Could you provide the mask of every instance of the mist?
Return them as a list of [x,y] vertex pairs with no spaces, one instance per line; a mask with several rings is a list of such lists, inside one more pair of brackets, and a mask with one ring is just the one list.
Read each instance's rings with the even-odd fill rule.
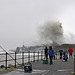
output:
[[64,31],[64,42],[66,44],[75,44],[75,34],[69,31],[65,31],[67,32]]
[[45,44],[51,45],[49,44],[55,43],[59,45],[67,43],[65,44],[74,44],[75,43],[74,39],[75,40],[74,38],[75,36],[73,33],[69,32],[66,34],[67,33],[63,31],[65,30],[62,28],[64,28],[61,22],[57,21],[49,21],[45,22],[42,26],[39,26],[38,30],[38,34],[40,38],[41,43],[42,41],[46,43]]
[[41,40],[46,42],[47,40],[49,43],[53,43],[54,42],[60,45],[60,44],[64,43],[63,37],[64,38],[63,34],[63,30],[62,23],[58,21],[46,21],[48,22],[44,23],[44,25],[40,26],[39,29],[39,35]]

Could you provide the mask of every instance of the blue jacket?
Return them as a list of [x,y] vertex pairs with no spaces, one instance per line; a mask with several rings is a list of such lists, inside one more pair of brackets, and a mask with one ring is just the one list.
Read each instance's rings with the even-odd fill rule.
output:
[[63,57],[66,58],[68,57],[67,53],[65,53]]
[[48,50],[48,54],[49,56],[53,56],[54,54],[54,50],[52,49],[53,50]]

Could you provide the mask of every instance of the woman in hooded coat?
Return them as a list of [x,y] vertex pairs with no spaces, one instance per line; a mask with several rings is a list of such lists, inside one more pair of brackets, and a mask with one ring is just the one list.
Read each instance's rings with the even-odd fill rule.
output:
[[54,53],[54,49],[53,51],[52,46],[50,46],[48,52],[48,53],[50,60],[50,65],[54,63],[53,62],[52,60]]
[[70,46],[68,50],[69,54],[69,59],[71,55],[72,58],[72,56],[73,50]]

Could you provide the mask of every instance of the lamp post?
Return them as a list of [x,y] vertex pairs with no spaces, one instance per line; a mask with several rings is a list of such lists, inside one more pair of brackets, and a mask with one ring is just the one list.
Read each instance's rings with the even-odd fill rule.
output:
[[75,75],[75,54],[74,56],[74,75]]

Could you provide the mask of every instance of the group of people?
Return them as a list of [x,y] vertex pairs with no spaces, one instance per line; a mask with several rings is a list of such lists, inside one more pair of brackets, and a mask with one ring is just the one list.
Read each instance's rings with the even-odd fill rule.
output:
[[[46,60],[48,60],[48,56],[49,54],[50,64],[50,65],[53,64],[53,60],[52,62],[53,56],[55,60],[55,53],[57,56],[57,51],[54,51],[52,47],[53,46],[49,46],[49,50],[47,47],[47,45],[44,50],[45,50],[44,53],[45,51],[45,56]],[[67,61],[68,57],[67,52],[62,51],[64,50],[59,50],[60,55],[60,59],[62,59],[66,61]],[[69,58],[72,57],[73,50],[70,46],[68,50],[69,54]]]
[[49,48],[49,50],[46,46],[44,50],[45,50],[45,57],[47,61],[48,59],[48,54],[49,56],[50,61],[50,65],[54,62],[52,61],[54,54],[54,49],[53,51],[52,46],[50,46]]
[[[60,55],[60,59],[62,59],[63,56],[64,60],[67,60],[68,58],[67,52],[62,51],[64,50],[59,50]],[[69,59],[72,58],[73,50],[70,46],[68,50],[69,54]],[[64,57],[63,55],[64,53]]]

